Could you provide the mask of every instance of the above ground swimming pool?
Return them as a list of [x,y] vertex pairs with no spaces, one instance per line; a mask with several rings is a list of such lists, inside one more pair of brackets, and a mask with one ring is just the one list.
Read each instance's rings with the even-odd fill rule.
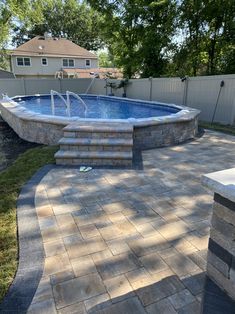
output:
[[70,106],[57,96],[54,96],[54,112],[51,103],[51,95],[17,96],[11,99],[6,99],[0,100],[0,109],[2,117],[15,131],[21,138],[33,142],[45,144],[57,144],[59,140],[63,137],[63,128],[72,123],[87,123],[91,129],[93,124],[110,124],[117,123],[121,125],[128,123],[133,129],[133,147],[139,149],[145,149],[166,146],[180,143],[184,141],[195,137],[198,131],[198,119],[199,111],[192,108],[170,104],[110,96],[88,95],[79,95],[83,100],[78,100],[70,94]]
[[[44,115],[67,116],[75,117],[85,119],[131,119],[138,119],[156,117],[160,117],[174,114],[180,111],[181,109],[169,105],[163,104],[144,103],[139,101],[125,99],[121,98],[90,95],[80,95],[80,96],[86,105],[85,107],[81,101],[70,95],[70,113],[69,115],[65,103],[56,95],[54,96],[55,110],[53,115],[52,111],[51,100],[51,95],[43,95],[39,96],[14,97],[14,101],[18,103],[25,108],[36,113]],[[66,99],[66,95],[62,96]]]

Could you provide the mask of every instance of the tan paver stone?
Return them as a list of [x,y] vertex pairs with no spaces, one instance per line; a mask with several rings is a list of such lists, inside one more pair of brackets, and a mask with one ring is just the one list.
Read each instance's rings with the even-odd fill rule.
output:
[[184,286],[176,276],[170,276],[160,281],[147,286],[143,287],[139,289],[135,290],[139,297],[143,305],[146,306],[178,292],[184,289]]
[[71,265],[67,253],[63,253],[63,254],[58,255],[45,258],[44,274],[46,275],[50,275],[55,273],[60,272],[63,270],[69,270],[71,269]]
[[97,312],[97,314],[132,314],[136,313],[141,314],[146,314],[146,313],[143,307],[137,297],[133,297],[131,298],[118,303],[111,305],[113,306],[104,309]]
[[57,239],[57,240],[49,242],[44,243],[44,248],[46,256],[47,257],[61,254],[66,252],[64,244],[62,240],[61,239]]
[[83,238],[86,239],[91,238],[96,236],[100,236],[100,234],[95,225],[93,224],[89,224],[91,225],[80,226],[79,229]]
[[147,278],[151,279],[150,278],[150,274],[147,272],[145,268],[139,268],[137,269],[136,269],[132,271],[125,273],[125,275],[128,280],[131,284],[135,282],[143,280]]
[[186,239],[194,246],[199,250],[203,250],[208,248],[209,235],[203,236],[201,236],[198,232],[194,231],[196,232],[191,232],[187,237]]
[[172,245],[164,239],[160,234],[161,233],[157,233],[153,236],[135,240],[127,241],[127,243],[137,256],[143,256],[151,253],[155,251],[160,251],[168,248]]
[[107,247],[105,243],[101,237],[94,237],[90,239],[84,240],[83,240],[78,236],[75,235],[64,238],[63,239],[64,243],[70,259],[72,259],[80,257],[101,251],[105,250]]
[[166,258],[164,260],[175,273],[179,276],[181,276],[186,275],[195,271],[201,271],[199,267],[194,263],[193,263],[191,259],[184,255],[179,253],[178,253],[174,255]]
[[51,206],[52,206],[54,214],[56,215],[67,214],[72,213],[74,211],[78,210],[78,205],[72,204],[65,204],[61,203],[63,204],[58,203],[60,204],[55,204],[52,202]]
[[56,312],[59,314],[87,314],[87,312],[83,303],[84,302],[80,302],[69,306],[64,307],[66,308],[61,309],[58,311]]
[[84,256],[76,259],[72,259],[70,260],[74,273],[76,277],[83,276],[88,274],[93,273],[97,271],[94,263],[91,257],[92,256]]
[[51,227],[47,228],[43,230],[41,230],[42,238],[44,243],[47,242],[55,241],[61,238],[61,236],[60,231],[58,227]]
[[88,299],[94,296],[105,293],[105,288],[99,275],[95,274],[90,274],[85,276],[76,278],[59,284],[54,286],[53,289],[54,296],[57,308],[59,309],[77,302],[83,301]]
[[185,289],[169,297],[168,299],[174,307],[177,310],[186,305],[191,303],[195,301],[195,297],[191,294],[189,290]]
[[117,255],[125,252],[129,252],[130,250],[130,249],[126,242],[122,239],[113,239],[115,240],[107,241],[106,242],[109,248],[113,255]]
[[38,217],[42,217],[53,216],[54,214],[54,213],[51,206],[49,205],[43,205],[45,206],[40,206],[36,207]]
[[61,282],[69,280],[74,278],[75,276],[74,272],[73,271],[71,267],[71,270],[67,270],[63,271],[50,275],[50,281],[52,285],[55,285]]
[[125,214],[124,216],[122,212],[114,212],[116,213],[108,214],[108,216],[109,220],[113,223],[115,223],[126,219]]
[[154,236],[156,232],[156,230],[152,225],[151,223],[144,223],[146,224],[136,225],[135,227],[140,234],[144,237],[147,237]]
[[155,253],[150,254],[146,255],[139,259],[147,271],[151,274],[153,274],[164,270],[168,268],[168,266],[162,259],[159,254]]
[[84,302],[84,303],[87,313],[97,313],[97,311],[112,305],[112,303],[108,294],[109,293],[105,293],[91,298],[85,301]]
[[115,203],[110,202],[110,203],[102,205],[104,211],[108,214],[110,214],[123,211],[126,207],[127,208],[131,206],[127,203],[123,202],[113,202]]
[[76,222],[72,222],[72,223],[64,225],[63,225],[60,227],[59,228],[61,235],[61,237],[66,237],[74,234],[78,234],[78,228],[76,224],[74,223]]
[[162,236],[168,240],[172,240],[177,238],[183,234],[184,234],[190,231],[189,228],[186,223],[181,220],[182,221],[178,221],[171,223],[166,224],[160,227],[158,230],[161,234]]
[[173,246],[174,246],[176,250],[183,254],[185,254],[187,255],[195,252],[199,250],[198,249],[190,243],[190,242],[183,238],[179,238],[174,241],[171,242]]
[[155,314],[159,313],[164,314],[177,314],[177,313],[171,304],[168,299],[164,299],[160,301],[152,304],[146,307],[146,309],[147,313],[151,314]]
[[57,223],[59,227],[62,227],[66,225],[70,225],[70,224],[74,223],[74,220],[71,214],[69,213],[70,214],[66,214],[56,215],[56,217]]
[[109,249],[105,249],[105,250],[95,253],[91,254],[93,261],[96,263],[102,262],[103,260],[113,256],[113,255]]
[[130,284],[127,279],[124,275],[121,275],[110,279],[104,280],[104,283],[109,294],[112,300],[112,303],[118,302],[124,299],[130,298],[130,297],[134,296],[133,290]]
[[108,241],[109,240],[115,239],[122,236],[122,231],[118,228],[117,227],[117,226],[112,224],[112,225],[105,226],[101,228],[98,229],[100,233],[104,240]]
[[99,262],[96,262],[97,269],[103,279],[108,279],[112,277],[120,275],[137,268],[141,268],[139,262],[136,257],[132,254],[126,253],[117,255],[111,257]]
[[48,300],[47,300],[39,302],[32,304],[31,305],[27,313],[30,314],[57,314],[56,308],[55,307],[54,300],[52,299]]

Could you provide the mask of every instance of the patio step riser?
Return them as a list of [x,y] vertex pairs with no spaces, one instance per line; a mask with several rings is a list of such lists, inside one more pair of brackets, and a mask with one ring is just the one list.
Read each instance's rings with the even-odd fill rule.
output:
[[111,146],[93,145],[60,145],[60,149],[64,151],[105,151],[130,152],[132,151],[132,147],[130,146]]
[[114,167],[117,166],[121,166],[128,167],[132,165],[132,160],[123,160],[105,159],[83,159],[78,158],[74,159],[56,159],[56,164],[59,165],[74,165],[97,166],[110,166]]
[[112,138],[121,139],[132,139],[133,135],[132,132],[97,132],[99,133],[91,132],[76,132],[64,131],[64,137],[67,138],[85,138],[102,139],[106,138],[114,139]]

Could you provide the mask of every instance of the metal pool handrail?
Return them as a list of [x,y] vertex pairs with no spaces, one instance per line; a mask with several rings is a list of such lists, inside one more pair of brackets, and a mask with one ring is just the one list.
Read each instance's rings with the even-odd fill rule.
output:
[[51,102],[52,114],[55,115],[55,106],[54,99],[54,95],[57,95],[65,104],[67,110],[68,108],[68,106],[66,100],[59,92],[52,90],[50,92],[51,98]]
[[75,93],[70,91],[66,91],[67,105],[68,110],[69,114],[70,117],[70,109],[71,105],[70,96],[72,96],[79,100],[84,106],[85,108],[85,114],[87,111],[87,106],[86,104],[79,95]]

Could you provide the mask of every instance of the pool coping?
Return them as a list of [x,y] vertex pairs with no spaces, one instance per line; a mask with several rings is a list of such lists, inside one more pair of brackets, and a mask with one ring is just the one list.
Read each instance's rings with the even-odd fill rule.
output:
[[[160,105],[180,109],[180,111],[176,113],[169,115],[158,117],[154,117],[138,119],[133,118],[125,119],[92,119],[88,118],[68,117],[64,117],[49,115],[44,115],[30,111],[14,101],[14,99],[0,100],[0,108],[2,106],[8,110],[14,115],[22,119],[27,121],[40,122],[55,124],[67,125],[73,122],[88,122],[95,123],[99,122],[106,123],[121,123],[125,124],[127,123],[133,125],[133,127],[141,127],[164,124],[169,123],[185,122],[190,121],[194,119],[200,114],[199,110],[189,107],[155,101],[151,101],[136,99],[125,98],[113,96],[95,95],[89,94],[86,96],[93,97],[97,96],[108,99],[125,100],[132,102],[137,102],[141,104]],[[44,96],[50,94],[43,94],[41,95],[37,94],[35,95],[26,95],[29,96]],[[14,96],[17,97],[26,97],[24,96]]]
[[17,229],[18,237],[19,257],[17,269],[14,279],[8,290],[8,291],[0,305],[0,312],[7,313],[26,313],[31,303],[40,281],[43,274],[44,264],[44,258],[45,256],[41,233],[37,216],[34,198],[35,198],[36,188],[41,180],[49,171],[55,167],[55,165],[49,164],[40,168],[22,188],[18,197],[17,204]]

